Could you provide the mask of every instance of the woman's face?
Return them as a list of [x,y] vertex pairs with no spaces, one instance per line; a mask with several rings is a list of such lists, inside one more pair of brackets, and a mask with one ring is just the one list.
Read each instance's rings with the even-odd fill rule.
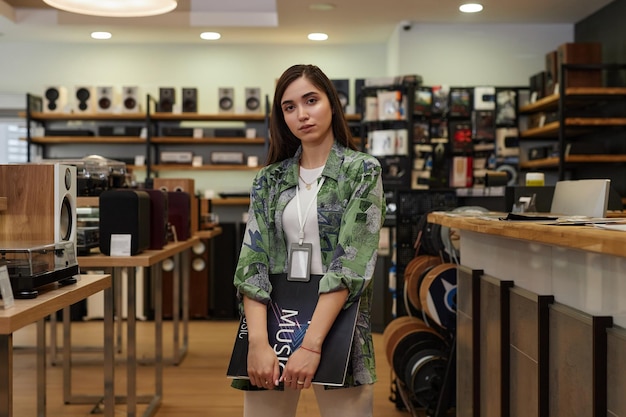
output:
[[305,77],[300,77],[291,83],[285,91],[281,100],[281,106],[285,121],[291,132],[304,143],[317,144],[327,140],[334,141],[331,125],[332,121],[332,111],[329,99],[325,92],[320,90]]

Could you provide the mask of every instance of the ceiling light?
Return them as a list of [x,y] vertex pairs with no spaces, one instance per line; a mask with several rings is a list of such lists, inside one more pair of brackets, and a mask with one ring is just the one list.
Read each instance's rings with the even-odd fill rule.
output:
[[200,34],[200,37],[205,40],[217,40],[221,38],[221,34],[216,32],[204,32]]
[[177,0],[93,0],[89,1],[81,0],[42,0],[47,4],[55,8],[69,12],[88,15],[111,17],[133,17],[152,16],[166,13],[174,10],[177,6]]
[[112,36],[111,32],[97,31],[91,33],[91,37],[94,39],[101,40],[106,40],[111,38]]
[[483,10],[483,6],[481,4],[477,3],[468,3],[461,5],[459,8],[460,11],[466,13],[474,13],[479,12]]
[[328,35],[324,33],[310,33],[308,36],[309,41],[310,40],[317,41],[324,41],[328,39]]

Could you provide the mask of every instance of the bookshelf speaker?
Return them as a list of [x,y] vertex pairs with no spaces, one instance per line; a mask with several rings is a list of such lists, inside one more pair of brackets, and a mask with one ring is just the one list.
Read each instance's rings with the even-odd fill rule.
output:
[[166,112],[170,113],[173,111],[173,107],[175,103],[175,89],[168,87],[159,87],[159,93],[158,112]]
[[96,87],[96,111],[100,113],[112,113],[114,109],[114,91],[113,87],[109,86],[102,86],[100,87]]
[[218,105],[220,113],[230,113],[234,112],[234,88],[228,87],[219,87],[218,90]]
[[140,107],[139,88],[136,86],[123,86],[122,89],[122,95],[121,99],[122,111],[126,113],[135,113],[140,112]]
[[198,92],[197,88],[182,88],[182,112],[196,113],[198,110]]
[[43,112],[50,113],[60,113],[65,112],[67,107],[68,101],[68,95],[67,88],[60,86],[50,86],[45,89],[43,99]]
[[95,97],[94,92],[92,87],[86,86],[76,86],[74,92],[74,98],[75,104],[74,108],[75,112],[80,113],[93,113],[95,106]]
[[76,166],[58,164],[18,164],[0,165],[0,195],[7,197],[8,205],[7,209],[0,218],[0,241],[44,241],[50,243],[56,242],[71,241],[76,245]]
[[245,90],[245,109],[246,113],[261,113],[261,89],[256,87],[246,87]]

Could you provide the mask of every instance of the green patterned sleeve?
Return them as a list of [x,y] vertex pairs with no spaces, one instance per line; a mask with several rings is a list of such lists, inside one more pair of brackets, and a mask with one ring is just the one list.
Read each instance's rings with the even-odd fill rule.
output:
[[369,283],[373,275],[377,257],[380,229],[383,223],[385,214],[385,201],[382,184],[381,167],[379,163],[375,158],[368,156],[352,163],[339,180],[339,183],[351,187],[349,198],[345,203],[336,247],[328,270],[320,284],[320,293],[336,291],[341,288],[348,288],[349,292],[348,304],[358,299]]
[[233,283],[237,289],[237,294],[240,299],[244,295],[252,299],[266,303],[270,300],[271,287],[268,275],[269,255],[268,211],[267,184],[267,176],[261,170],[254,179],[251,191],[249,213]]

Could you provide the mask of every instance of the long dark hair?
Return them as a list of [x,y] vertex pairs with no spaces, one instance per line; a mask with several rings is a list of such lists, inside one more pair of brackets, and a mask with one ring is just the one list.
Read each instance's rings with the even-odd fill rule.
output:
[[281,105],[281,101],[285,91],[291,83],[301,77],[305,77],[316,87],[327,95],[333,112],[331,125],[335,140],[341,144],[352,149],[356,149],[351,139],[351,134],[345,118],[342,106],[336,90],[333,84],[320,68],[314,65],[294,65],[286,70],[277,82],[270,117],[270,143],[266,163],[269,164],[286,159],[293,156],[300,145],[300,141],[290,130],[285,121]]

